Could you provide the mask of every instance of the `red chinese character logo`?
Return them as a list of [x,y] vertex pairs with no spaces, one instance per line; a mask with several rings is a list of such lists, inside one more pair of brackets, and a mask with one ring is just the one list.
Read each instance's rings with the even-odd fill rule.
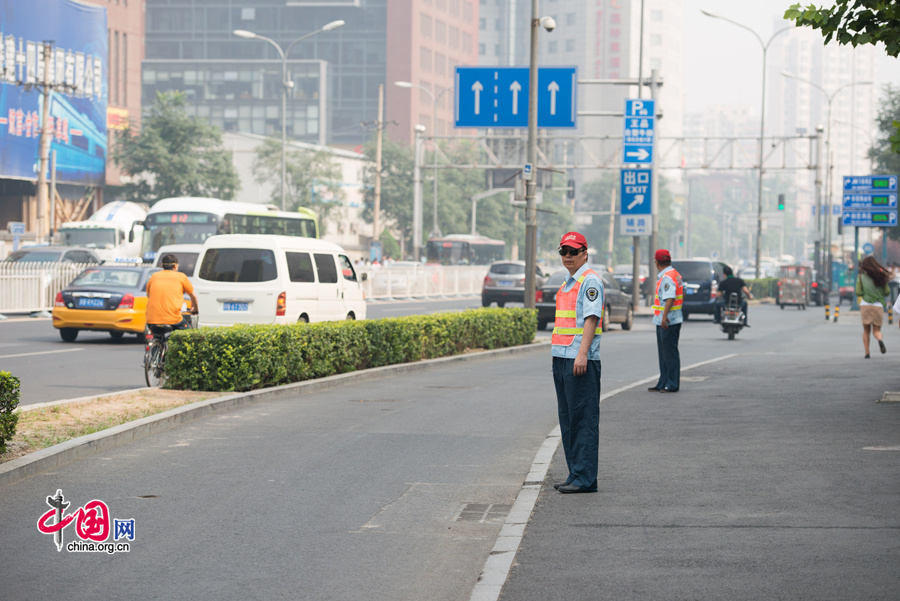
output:
[[103,542],[108,538],[110,530],[110,520],[108,506],[103,502],[99,500],[92,500],[83,507],[79,509],[76,515],[76,533],[83,540],[92,540],[98,542]]

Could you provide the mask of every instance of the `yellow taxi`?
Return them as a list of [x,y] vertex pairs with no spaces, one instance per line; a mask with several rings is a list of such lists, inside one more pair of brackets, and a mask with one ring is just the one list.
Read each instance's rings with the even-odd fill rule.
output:
[[107,331],[113,339],[121,338],[126,332],[141,336],[145,330],[147,301],[146,290],[147,281],[152,273],[159,271],[158,267],[111,264],[104,264],[84,270],[63,290],[56,295],[52,316],[53,327],[57,328],[63,341],[74,342],[81,330]]

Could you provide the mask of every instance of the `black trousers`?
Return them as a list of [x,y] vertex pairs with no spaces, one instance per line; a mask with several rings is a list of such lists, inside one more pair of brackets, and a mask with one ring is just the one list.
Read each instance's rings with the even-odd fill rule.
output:
[[660,374],[656,387],[676,391],[680,388],[680,357],[678,345],[682,323],[670,325],[666,329],[660,326],[656,327],[658,354]]

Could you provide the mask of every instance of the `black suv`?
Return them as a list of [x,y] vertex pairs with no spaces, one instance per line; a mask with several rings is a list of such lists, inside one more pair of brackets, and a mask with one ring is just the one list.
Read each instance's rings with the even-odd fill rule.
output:
[[704,259],[689,259],[687,260],[672,260],[672,266],[682,277],[684,283],[683,318],[687,320],[690,314],[699,313],[713,315],[718,294],[718,284],[725,279],[724,271],[725,263]]

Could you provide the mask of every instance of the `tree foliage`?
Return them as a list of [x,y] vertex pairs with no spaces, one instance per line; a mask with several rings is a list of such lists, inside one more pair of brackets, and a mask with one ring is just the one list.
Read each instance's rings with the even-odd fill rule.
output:
[[185,110],[185,96],[179,92],[158,93],[148,115],[142,120],[140,131],[136,133],[130,125],[117,134],[114,145],[113,159],[132,180],[124,185],[125,196],[130,200],[152,203],[161,198],[180,196],[195,196],[231,199],[239,186],[239,180],[233,164],[231,153],[223,148],[221,133],[219,129],[187,114]]
[[[900,90],[887,85],[883,91],[883,96],[876,119],[877,131],[873,146],[869,149],[868,154],[873,163],[873,172],[884,174],[900,174]],[[895,227],[887,230],[889,237],[900,240],[900,228]]]
[[[327,215],[342,202],[343,196],[341,168],[327,151],[303,150],[289,147],[286,156],[286,187],[288,200],[284,206],[291,211],[303,206],[313,209],[317,214],[320,226],[324,227]],[[254,169],[257,183],[269,183],[275,191],[272,204],[281,205],[281,141],[270,137],[255,149]]]
[[896,58],[900,52],[900,4],[895,0],[836,0],[831,7],[821,7],[811,4],[804,8],[799,3],[791,5],[784,14],[785,19],[794,21],[798,26],[807,26],[821,30],[827,45],[833,38],[841,45],[851,44],[852,46],[874,44],[881,42],[885,44],[887,54]]

